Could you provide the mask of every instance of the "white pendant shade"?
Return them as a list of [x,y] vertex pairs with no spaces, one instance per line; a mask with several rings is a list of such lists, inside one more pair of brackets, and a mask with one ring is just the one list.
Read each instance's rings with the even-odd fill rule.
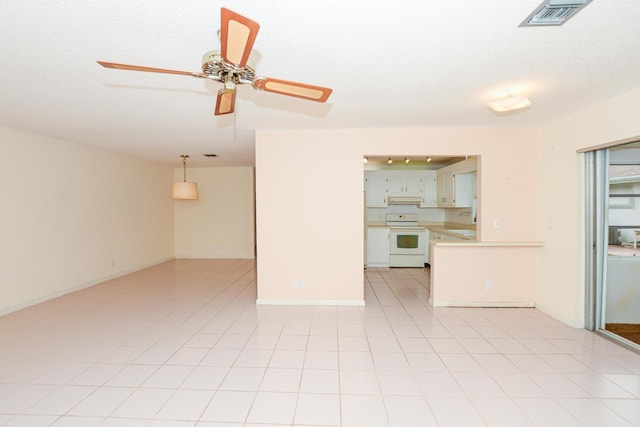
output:
[[190,155],[181,155],[183,163],[183,182],[175,182],[173,185],[172,194],[172,198],[178,200],[198,200],[199,196],[198,192],[197,183],[187,182],[186,177],[186,160]]
[[197,183],[185,182],[175,182],[173,185],[172,195],[173,199],[193,200],[197,200],[199,197]]

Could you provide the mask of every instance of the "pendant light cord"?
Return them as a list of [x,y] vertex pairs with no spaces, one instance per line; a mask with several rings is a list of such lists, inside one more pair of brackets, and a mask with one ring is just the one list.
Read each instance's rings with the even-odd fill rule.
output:
[[186,182],[186,157],[188,157],[187,155],[183,155],[181,156],[183,159],[183,181]]

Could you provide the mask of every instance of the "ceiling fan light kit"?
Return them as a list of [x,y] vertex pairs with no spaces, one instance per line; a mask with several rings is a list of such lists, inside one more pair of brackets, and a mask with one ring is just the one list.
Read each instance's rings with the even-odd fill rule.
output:
[[214,80],[224,84],[217,95],[215,115],[229,114],[235,112],[236,86],[243,84],[250,84],[254,89],[319,102],[326,102],[332,92],[330,88],[265,77],[256,76],[254,67],[250,60],[250,56],[259,28],[259,24],[226,8],[221,8],[221,26],[219,34],[222,49],[208,52],[203,56],[202,65],[202,72],[191,72],[124,64],[102,61],[97,62],[104,67],[122,70],[138,71],[182,75]]

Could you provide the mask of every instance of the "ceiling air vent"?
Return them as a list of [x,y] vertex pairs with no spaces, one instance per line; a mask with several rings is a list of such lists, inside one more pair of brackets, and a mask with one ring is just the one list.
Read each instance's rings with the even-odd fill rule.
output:
[[520,24],[521,27],[532,26],[555,26],[562,25],[593,0],[545,0],[541,5]]

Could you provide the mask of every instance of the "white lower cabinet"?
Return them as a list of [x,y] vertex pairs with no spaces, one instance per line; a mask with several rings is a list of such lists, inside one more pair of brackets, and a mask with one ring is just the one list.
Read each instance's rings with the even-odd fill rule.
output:
[[390,246],[389,237],[390,231],[388,227],[368,227],[367,232],[367,267],[389,267],[390,259]]
[[435,232],[431,232],[431,239],[434,240],[450,241],[463,240],[467,240],[461,237],[457,237],[449,234]]

